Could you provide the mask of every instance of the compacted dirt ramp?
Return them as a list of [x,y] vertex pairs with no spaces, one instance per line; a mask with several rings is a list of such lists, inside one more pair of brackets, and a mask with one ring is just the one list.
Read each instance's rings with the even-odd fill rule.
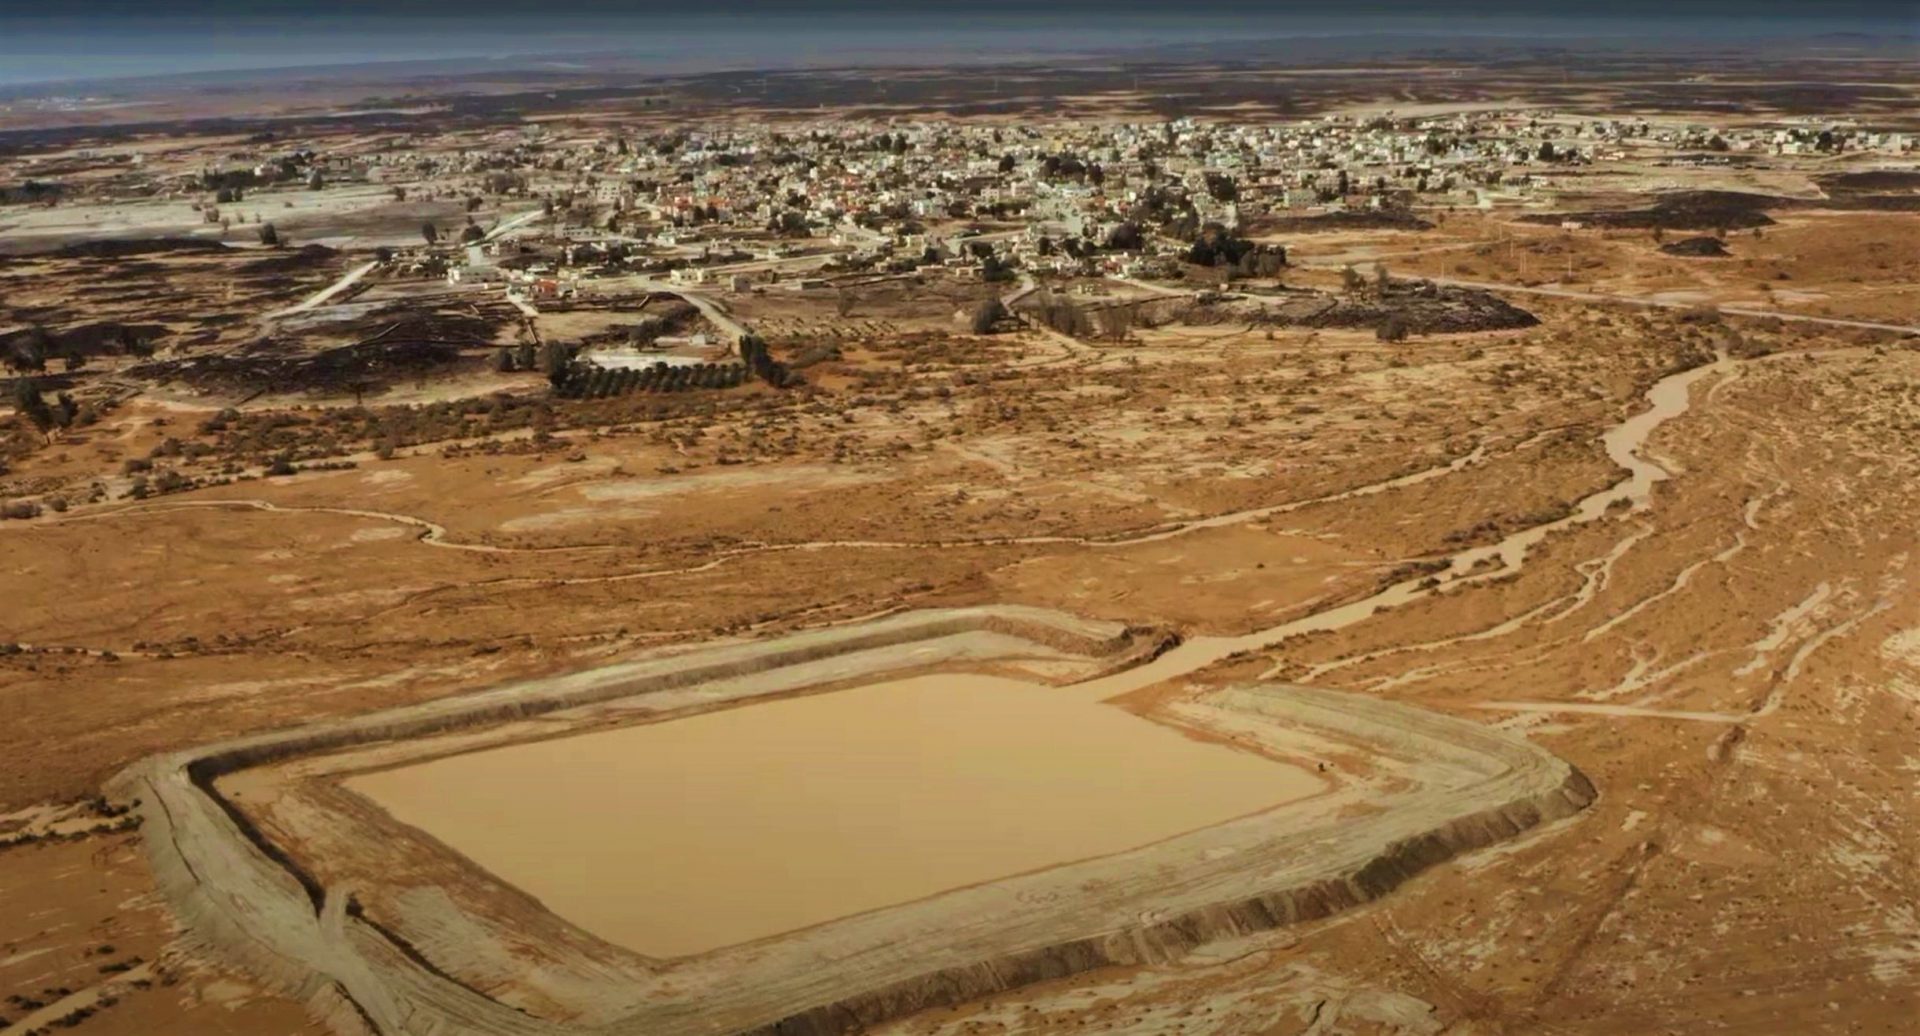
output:
[[1134,667],[1166,650],[1171,635],[1020,607],[922,611],[763,641],[726,644],[150,758],[119,775],[113,792],[139,810],[160,885],[192,939],[305,1002],[337,1031],[377,1033],[839,1034],[921,1010],[1095,968],[1170,960],[1205,942],[1326,916],[1381,896],[1426,867],[1579,811],[1595,797],[1584,775],[1521,737],[1419,708],[1327,690],[1263,683],[1201,693],[1146,713],[1147,720],[1313,772],[1325,786],[1266,809],[1129,849],[1010,875],[711,951],[653,959],[594,937],[342,785],[346,777],[504,745],[676,719],[777,698],[878,683],[894,675],[965,671],[1024,674],[1039,694],[1085,696],[1087,708],[1112,708],[1073,684]]

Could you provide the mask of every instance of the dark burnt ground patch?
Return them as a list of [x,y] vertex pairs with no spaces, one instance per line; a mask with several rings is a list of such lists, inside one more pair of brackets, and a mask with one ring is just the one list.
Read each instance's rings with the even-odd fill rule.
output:
[[401,382],[482,370],[495,333],[506,319],[475,311],[435,310],[427,311],[383,311],[329,329],[330,335],[352,335],[350,342],[316,346],[300,336],[283,335],[260,338],[221,354],[166,359],[138,366],[128,373],[153,382],[182,384],[203,392],[246,396],[267,393],[333,397],[378,394]]
[[1544,225],[1558,225],[1565,222],[1576,222],[1591,226],[1622,229],[1731,230],[1767,226],[1776,223],[1765,210],[1793,207],[1794,200],[1753,193],[1730,191],[1683,191],[1660,195],[1649,207],[1632,209],[1611,209],[1532,214],[1517,217],[1517,222]]
[[1663,244],[1659,250],[1665,254],[1684,257],[1705,258],[1722,258],[1731,256],[1724,243],[1718,238],[1708,236],[1697,236]]

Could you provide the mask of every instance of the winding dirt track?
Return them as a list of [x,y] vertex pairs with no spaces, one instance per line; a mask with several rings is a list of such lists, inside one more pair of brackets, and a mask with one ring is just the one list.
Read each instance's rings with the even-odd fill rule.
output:
[[379,265],[378,261],[370,261],[348,270],[341,278],[298,303],[280,310],[266,314],[264,319],[269,320],[313,310],[354,285]]

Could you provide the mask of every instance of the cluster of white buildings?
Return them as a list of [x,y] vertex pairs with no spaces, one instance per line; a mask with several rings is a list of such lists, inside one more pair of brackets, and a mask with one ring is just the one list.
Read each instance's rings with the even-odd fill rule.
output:
[[440,253],[446,277],[457,283],[501,283],[527,297],[569,293],[583,271],[640,271],[692,284],[748,288],[796,262],[844,270],[906,271],[933,265],[966,276],[1002,276],[1009,270],[1155,272],[1206,224],[1237,230],[1268,218],[1357,210],[1541,204],[1564,173],[1594,162],[1705,164],[1767,154],[1912,151],[1907,136],[1815,121],[1761,128],[1710,127],[1676,120],[1606,119],[1521,107],[1410,117],[1345,115],[1290,122],[1228,123],[1183,119],[1167,122],[1000,125],[959,121],[832,120],[643,132],[534,126],[462,133],[370,137],[325,153],[237,148],[227,164],[268,178],[292,163],[329,183],[377,183],[401,199],[486,197],[494,207],[540,201],[552,215],[541,223],[532,260],[521,240],[503,257],[496,244]]

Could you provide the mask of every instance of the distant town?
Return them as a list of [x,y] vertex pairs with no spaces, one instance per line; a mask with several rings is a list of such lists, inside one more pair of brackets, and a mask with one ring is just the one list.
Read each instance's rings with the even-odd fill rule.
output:
[[[455,200],[466,206],[464,218],[424,221],[413,241],[375,238],[383,275],[494,289],[528,301],[595,291],[612,278],[640,275],[734,292],[808,285],[824,275],[930,273],[994,282],[1029,273],[1177,280],[1193,267],[1216,268],[1221,281],[1254,272],[1244,235],[1312,226],[1390,227],[1421,212],[1546,210],[1565,192],[1589,192],[1607,178],[1634,174],[1640,188],[1685,182],[1678,171],[1864,152],[1894,158],[1913,153],[1913,137],[1809,118],[1783,128],[1744,129],[1642,119],[1595,120],[1534,109],[1417,117],[1329,117],[1282,125],[1233,125],[1183,119],[1157,124],[1021,127],[946,122],[818,122],[638,133],[576,133],[540,126],[467,135],[381,136],[315,149],[265,139],[219,153],[82,149],[56,158],[15,159],[2,166],[16,200],[44,203],[186,203],[209,225],[194,234],[232,242],[366,244],[361,237],[302,239],[278,227],[279,208],[324,204],[301,194],[337,192],[362,204],[374,188],[398,202]],[[91,171],[77,184],[61,176],[70,167]]]

